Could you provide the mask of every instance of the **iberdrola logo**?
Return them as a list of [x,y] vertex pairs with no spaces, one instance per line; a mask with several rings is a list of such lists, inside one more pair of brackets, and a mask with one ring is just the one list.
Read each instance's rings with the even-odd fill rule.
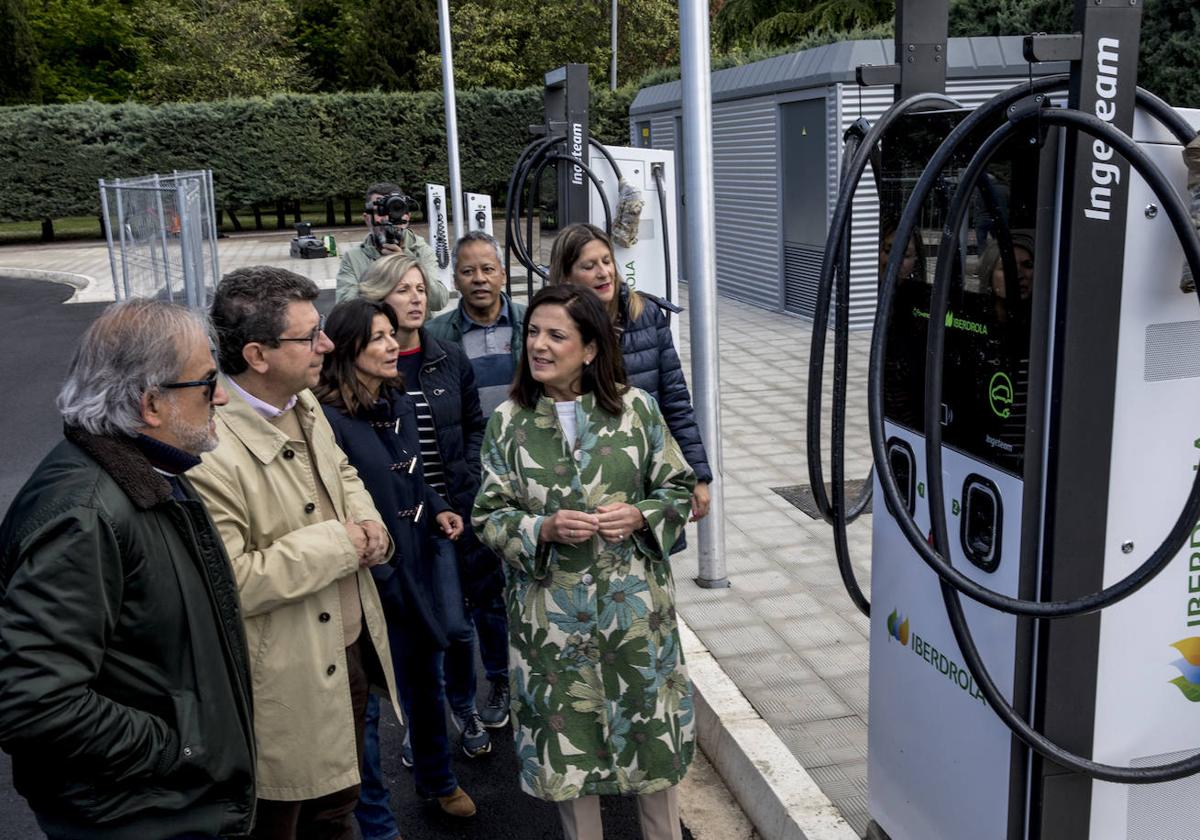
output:
[[[889,635],[899,641],[902,645],[907,646],[909,641],[909,622],[906,617],[898,615],[897,611],[893,610],[887,619],[887,630]],[[1196,642],[1200,642],[1199,638]]]
[[1189,637],[1172,644],[1183,656],[1170,663],[1181,672],[1181,676],[1169,681],[1176,686],[1190,702],[1200,702],[1200,637]]

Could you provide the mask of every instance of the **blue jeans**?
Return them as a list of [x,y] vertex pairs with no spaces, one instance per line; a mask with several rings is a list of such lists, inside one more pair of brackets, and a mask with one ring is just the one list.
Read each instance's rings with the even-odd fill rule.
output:
[[[440,673],[442,654],[407,626],[403,617],[391,611],[384,603],[396,681],[410,736],[414,760],[413,772],[418,795],[430,797],[449,795],[459,786],[450,765],[450,742],[447,734],[444,709],[445,699]],[[364,840],[389,840],[400,833],[390,807],[390,795],[383,777],[378,729],[379,719],[379,699],[372,694],[367,706],[360,798],[355,813]]]
[[[491,602],[481,607],[473,607],[470,615],[479,638],[481,658],[489,681],[508,681],[508,634],[506,610],[502,595],[496,595]],[[445,691],[452,710],[460,714],[468,713],[475,708],[477,687],[474,654],[474,640],[473,636],[463,642],[453,642],[445,653]]]
[[481,658],[488,680],[492,682],[508,682],[508,666],[509,644],[506,606],[503,595],[498,592],[488,604],[472,607],[471,614],[479,640]]

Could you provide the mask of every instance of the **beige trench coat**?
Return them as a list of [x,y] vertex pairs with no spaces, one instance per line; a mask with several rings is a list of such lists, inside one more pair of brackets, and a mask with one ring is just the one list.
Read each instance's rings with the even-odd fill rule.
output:
[[[352,705],[348,683],[337,580],[356,569],[367,632],[382,665],[390,697],[397,698],[381,603],[370,571],[359,567],[358,556],[340,521],[321,521],[313,475],[290,451],[293,445],[223,381],[231,400],[215,412],[220,445],[187,474],[209,509],[230,557],[240,594],[251,668],[257,753],[257,789],[260,798],[285,801],[313,799],[359,783]],[[381,520],[366,490],[339,447],[314,395],[304,390],[297,404],[298,417],[317,451],[311,455],[339,519]]]

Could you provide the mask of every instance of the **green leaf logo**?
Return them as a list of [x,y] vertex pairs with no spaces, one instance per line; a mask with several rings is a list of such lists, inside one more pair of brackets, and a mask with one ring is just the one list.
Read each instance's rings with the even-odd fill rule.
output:
[[1200,702],[1200,637],[1189,637],[1176,642],[1171,645],[1183,655],[1171,663],[1182,675],[1168,681],[1177,687],[1190,702]]
[[886,625],[889,636],[899,641],[902,645],[907,646],[909,638],[909,622],[907,618],[899,615],[894,609],[887,619]]

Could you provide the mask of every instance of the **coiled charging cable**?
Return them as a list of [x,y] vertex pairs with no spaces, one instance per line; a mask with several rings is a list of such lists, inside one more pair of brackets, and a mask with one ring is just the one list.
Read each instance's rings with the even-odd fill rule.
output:
[[[612,232],[613,210],[598,176],[590,166],[565,153],[566,134],[555,134],[538,139],[527,145],[518,158],[509,181],[506,202],[506,235],[510,255],[515,255],[527,272],[528,294],[532,298],[535,274],[545,280],[549,277],[547,271],[531,254],[528,243],[532,241],[533,213],[529,213],[526,236],[522,236],[520,221],[522,213],[522,197],[529,191],[529,205],[535,204],[542,172],[552,162],[564,162],[579,167],[595,187],[600,197],[605,216],[605,232]],[[593,138],[588,137],[589,147],[597,150],[605,157],[619,182],[623,177],[621,171],[611,153]],[[506,274],[510,275],[511,259],[506,257]],[[558,145],[565,147],[563,151],[555,150]]]
[[[1018,108],[1008,97],[1025,98],[1030,92],[1024,85],[973,113],[948,137],[931,160],[901,218],[881,294],[872,349],[869,391],[869,416],[872,444],[882,489],[904,534],[939,577],[954,637],[984,697],[1008,728],[1028,747],[1055,764],[1099,780],[1127,784],[1146,784],[1174,780],[1200,772],[1200,752],[1184,760],[1156,766],[1132,768],[1104,764],[1067,751],[1032,728],[1004,697],[984,665],[963,613],[959,592],[1002,611],[1039,618],[1058,618],[1094,612],[1133,594],[1167,566],[1182,547],[1200,513],[1200,473],[1194,482],[1181,514],[1163,542],[1140,567],[1119,582],[1092,595],[1063,601],[1039,602],[1011,598],[976,584],[945,561],[950,545],[945,509],[941,459],[940,410],[945,331],[944,317],[948,306],[950,266],[939,265],[931,298],[925,394],[927,483],[934,544],[929,547],[904,505],[883,451],[882,378],[887,316],[894,294],[900,256],[913,229],[932,180],[952,157],[965,134],[1002,110],[1008,117],[979,147],[960,179],[944,229],[943,246],[949,249],[953,233],[965,218],[968,200],[987,163],[1000,146],[1023,124],[1036,119],[1040,124],[1066,127],[1105,142],[1124,157],[1157,196],[1180,241],[1190,269],[1200,271],[1200,241],[1184,203],[1169,180],[1130,136],[1092,115],[1069,109],[1044,109],[1039,99]],[[1160,100],[1139,91],[1138,102],[1186,144],[1196,132]]]
[[[850,560],[847,528],[865,509],[871,498],[873,484],[870,472],[853,504],[847,511],[845,496],[845,408],[847,385],[849,326],[849,269],[852,232],[852,205],[859,182],[875,155],[880,140],[891,125],[907,113],[939,107],[962,108],[957,101],[941,94],[925,93],[895,103],[871,126],[863,118],[856,121],[845,133],[839,194],[825,247],[814,312],[809,362],[808,396],[807,459],[810,485],[816,507],[824,519],[833,525],[835,552],[842,581],[856,607],[865,615],[870,616],[870,603],[857,580]],[[823,383],[825,351],[830,304],[835,280],[838,292],[835,314],[834,343],[833,404],[831,423],[831,495],[826,494],[822,464],[821,422],[823,414]]]

